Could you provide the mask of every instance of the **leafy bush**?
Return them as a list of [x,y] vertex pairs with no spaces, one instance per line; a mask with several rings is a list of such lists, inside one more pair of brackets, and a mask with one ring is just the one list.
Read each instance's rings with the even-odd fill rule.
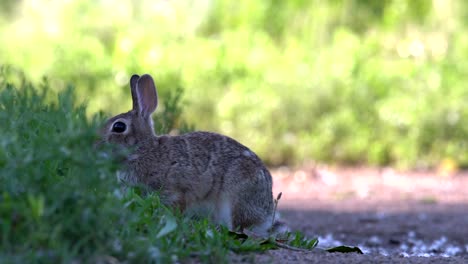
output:
[[115,178],[116,162],[103,156],[92,147],[96,137],[96,129],[102,118],[96,116],[90,121],[86,118],[84,105],[76,105],[76,99],[71,88],[60,92],[57,99],[46,82],[39,88],[33,86],[20,77],[21,90],[6,81],[4,73],[0,78],[0,120],[2,124],[0,158],[0,225],[1,243],[0,258],[7,263],[64,262],[80,261],[91,262],[114,258],[136,262],[165,262],[188,257],[195,251],[202,259],[223,260],[227,251],[226,244],[218,243],[227,232],[215,232],[214,228],[205,221],[190,221],[174,214],[159,203],[159,198],[155,194],[142,198],[134,189],[122,194]]
[[[252,1],[241,0],[181,1],[123,0],[118,2],[82,0],[50,3],[43,1],[5,1],[0,17],[0,60],[25,70],[28,76],[37,80],[44,75],[49,76],[54,88],[64,86],[63,79],[76,84],[78,97],[89,101],[88,115],[101,110],[114,113],[124,111],[130,103],[129,90],[123,89],[132,73],[148,73],[154,74],[163,103],[173,89],[184,89],[183,98],[186,108],[179,120],[186,119],[198,129],[217,131],[232,136],[252,148],[271,165],[296,164],[310,160],[353,164],[361,163],[407,167],[434,167],[447,158],[461,166],[468,166],[467,90],[463,87],[468,77],[466,63],[462,60],[468,53],[467,25],[465,17],[466,3],[461,0],[436,1],[412,0],[373,1],[369,0],[305,1],[301,0],[281,1],[272,0]],[[175,128],[182,124],[176,121]]]

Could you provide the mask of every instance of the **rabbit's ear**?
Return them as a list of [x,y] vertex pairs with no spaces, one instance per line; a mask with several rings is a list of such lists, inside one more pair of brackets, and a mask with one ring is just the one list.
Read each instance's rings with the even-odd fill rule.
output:
[[133,110],[139,111],[138,100],[137,94],[136,90],[137,82],[140,77],[140,76],[135,74],[131,76],[130,83],[131,93],[133,105]]
[[157,107],[158,103],[158,99],[155,85],[153,80],[151,76],[147,74],[145,74],[138,79],[136,86],[136,90],[138,109],[139,113],[145,118],[150,116],[154,112]]

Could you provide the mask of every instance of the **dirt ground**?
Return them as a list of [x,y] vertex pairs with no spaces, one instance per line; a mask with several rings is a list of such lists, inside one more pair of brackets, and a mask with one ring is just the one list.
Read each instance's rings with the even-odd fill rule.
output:
[[291,170],[284,168],[272,171],[274,179],[274,193],[283,192],[279,205],[279,211],[292,230],[299,230],[311,238],[319,237],[319,247],[326,248],[339,245],[358,246],[364,251],[363,255],[356,254],[326,253],[321,251],[307,252],[297,252],[283,249],[270,251],[265,254],[237,256],[233,258],[233,262],[276,263],[468,263],[468,172],[454,172],[450,174],[433,172],[401,172],[391,169],[347,168],[333,168],[312,166],[297,170]]

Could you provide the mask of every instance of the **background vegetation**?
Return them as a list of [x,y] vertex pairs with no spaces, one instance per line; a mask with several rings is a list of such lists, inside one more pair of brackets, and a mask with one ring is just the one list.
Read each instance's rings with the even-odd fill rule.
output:
[[465,61],[468,55],[468,6],[464,0],[335,0],[331,1],[309,0],[264,0],[260,1],[234,0],[173,1],[133,0],[110,1],[79,0],[59,1],[39,0],[1,1],[0,14],[0,62],[21,69],[37,84],[46,75],[53,89],[63,90],[69,82],[75,86],[78,98],[89,102],[88,117],[102,109],[108,116],[130,108],[130,97],[126,86],[132,73],[150,73],[154,75],[163,101],[175,90],[183,90],[184,111],[174,120],[173,127],[178,129],[185,120],[197,129],[211,130],[230,135],[249,146],[271,165],[298,164],[311,160],[352,164],[394,165],[407,168],[434,167],[447,160],[459,166],[468,166],[468,90],[465,86],[468,78],[468,65]]

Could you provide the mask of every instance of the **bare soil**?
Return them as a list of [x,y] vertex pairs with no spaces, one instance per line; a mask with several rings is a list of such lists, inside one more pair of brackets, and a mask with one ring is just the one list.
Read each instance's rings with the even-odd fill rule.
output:
[[352,253],[328,253],[318,250],[310,252],[299,252],[283,249],[270,251],[263,254],[237,255],[232,258],[232,262],[277,263],[468,263],[468,172],[400,172],[392,169],[350,168],[333,168],[312,166],[294,170],[283,168],[272,171],[274,179],[274,193],[283,192],[279,205],[279,211],[292,230],[299,230],[311,238],[319,237],[319,247],[325,248],[340,245],[358,246],[364,251],[363,255]]

